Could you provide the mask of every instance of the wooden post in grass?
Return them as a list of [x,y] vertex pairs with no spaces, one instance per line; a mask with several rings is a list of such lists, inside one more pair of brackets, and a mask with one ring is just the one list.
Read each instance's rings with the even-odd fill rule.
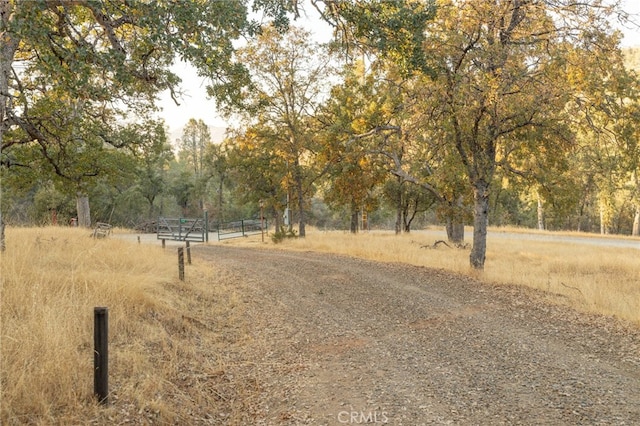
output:
[[179,279],[184,282],[184,248],[180,247],[178,249],[178,261]]
[[94,307],[94,393],[101,404],[108,404],[108,308],[104,307]]
[[188,241],[184,242],[186,243],[187,261],[187,262],[190,266],[192,262],[191,259],[191,255],[190,242]]
[[166,245],[165,239],[160,240],[162,241],[162,248],[165,249]]

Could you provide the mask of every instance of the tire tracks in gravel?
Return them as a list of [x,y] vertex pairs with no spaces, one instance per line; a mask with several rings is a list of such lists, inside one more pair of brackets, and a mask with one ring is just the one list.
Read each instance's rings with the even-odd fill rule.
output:
[[327,254],[216,246],[198,246],[193,253],[233,277],[246,303],[256,367],[253,373],[261,384],[257,424],[322,424],[331,425],[372,423],[402,425],[439,424],[616,424],[640,424],[640,329],[611,319],[582,314],[544,301],[544,295],[524,288],[484,285],[470,278],[428,268],[375,262]]

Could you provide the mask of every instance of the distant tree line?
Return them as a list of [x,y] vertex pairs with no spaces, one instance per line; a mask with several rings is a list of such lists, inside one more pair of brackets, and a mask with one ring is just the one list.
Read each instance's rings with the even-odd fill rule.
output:
[[[615,1],[605,6],[598,0],[529,2],[518,0],[501,2],[392,0],[361,3],[312,0],[309,4],[334,30],[334,41],[322,46],[294,23],[305,5],[295,0],[224,1],[220,2],[1,2],[0,120],[3,223],[67,223],[74,217],[82,227],[98,220],[131,227],[159,216],[201,216],[205,209],[216,222],[254,216],[263,211],[279,230],[294,231],[304,238],[307,224],[356,231],[363,226],[393,228],[400,234],[429,222],[445,225],[450,241],[463,241],[465,224],[474,226],[470,266],[484,268],[488,224],[640,235],[640,87],[635,65],[638,51],[620,49],[620,34],[611,28],[612,21],[635,25]],[[209,83],[206,90],[233,125],[223,143],[212,143],[207,124],[191,119],[178,142],[168,140],[164,123],[153,117],[159,91],[168,90],[179,101],[179,78],[168,69],[176,58],[191,62]],[[264,12],[269,25],[248,19],[250,9]],[[233,43],[244,37],[242,48]]]

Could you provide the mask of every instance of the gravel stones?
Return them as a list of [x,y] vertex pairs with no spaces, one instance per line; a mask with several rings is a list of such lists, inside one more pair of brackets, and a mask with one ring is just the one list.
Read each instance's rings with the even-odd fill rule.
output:
[[255,366],[248,373],[259,383],[260,395],[256,398],[255,423],[266,425],[387,423],[397,425],[443,424],[640,424],[640,329],[609,318],[591,316],[545,302],[543,295],[528,289],[481,284],[469,278],[426,268],[373,262],[333,255],[214,246],[197,248],[196,252],[227,276],[233,276],[246,303],[252,341],[246,355]]

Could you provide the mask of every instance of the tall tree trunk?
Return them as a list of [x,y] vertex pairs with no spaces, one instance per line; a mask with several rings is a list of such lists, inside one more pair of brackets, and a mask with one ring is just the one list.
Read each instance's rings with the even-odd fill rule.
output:
[[640,236],[640,175],[637,171],[633,173],[633,176],[635,184],[635,201],[634,205],[635,209],[635,213],[634,218],[632,230],[632,236]]
[[299,231],[298,236],[302,238],[306,237],[306,221],[304,209],[304,202],[302,186],[302,181],[301,178],[297,184],[298,186],[298,200],[299,222]]
[[352,201],[351,208],[350,233],[355,234],[358,232],[358,218],[359,210],[357,205],[354,201],[353,203]]
[[486,245],[488,222],[489,198],[489,184],[483,181],[475,182],[474,189],[474,219],[473,244],[470,256],[470,263],[473,268],[479,270],[483,270],[486,257]]
[[0,252],[4,252],[6,248],[5,235],[5,225],[4,218],[1,212],[0,213]]
[[398,184],[398,197],[396,200],[396,235],[400,234],[402,231],[402,193],[402,185],[404,181],[402,177],[397,176]]
[[601,202],[600,207],[600,234],[603,235],[608,234],[607,217],[606,219],[605,208],[604,206]]
[[464,197],[461,195],[456,198],[455,204],[448,202],[449,206],[445,226],[446,229],[448,242],[455,244],[462,244],[464,241],[464,224],[462,219],[463,215],[464,201]]
[[224,197],[223,192],[224,184],[224,180],[221,176],[218,188],[218,201],[217,199],[218,204],[217,208],[218,214],[218,220],[221,224],[223,221],[223,209]]
[[155,212],[155,205],[154,207],[155,196],[153,197],[148,197],[147,200],[149,203],[148,217],[150,220],[156,217]]
[[273,209],[275,210],[274,219],[274,228],[275,226],[274,232],[278,233],[279,232],[280,232],[283,226],[282,221],[283,215],[281,211],[278,211],[278,209]]
[[447,235],[448,242],[456,244],[460,244],[464,242],[464,224],[454,218],[450,217],[446,218],[446,222],[445,226]]
[[303,179],[301,167],[297,158],[296,157],[295,168],[295,179],[296,189],[298,200],[299,224],[299,237],[304,238],[306,235],[306,221],[304,209],[304,202]]
[[400,234],[402,231],[402,229],[403,205],[402,207],[403,201],[402,192],[400,191],[399,190],[396,208],[396,212],[395,233],[396,235]]
[[78,221],[78,226],[87,228],[91,227],[91,219],[89,201],[89,196],[81,192],[78,192],[76,198]]
[[[7,108],[9,104],[10,96],[8,87],[10,78],[13,72],[12,67],[14,57],[19,45],[20,41],[15,32],[6,30],[11,26],[11,21],[15,14],[11,11],[15,7],[12,2],[4,1],[0,1],[0,27],[3,29],[0,32],[0,39],[2,39],[2,43],[0,43],[0,148],[4,145],[3,140],[3,136],[6,129]],[[4,251],[6,247],[4,219],[0,211],[0,251]]]
[[362,231],[369,231],[368,214],[367,210],[363,207],[361,211],[362,216],[361,220],[362,226]]
[[292,212],[290,206],[290,201],[292,197],[290,188],[287,192],[287,197],[285,210],[283,216],[283,223],[287,228],[287,230],[290,234],[293,230],[293,223]]
[[404,202],[403,204],[402,215],[402,230],[405,234],[410,232],[409,213],[411,206],[411,201],[410,197],[407,197]]
[[536,195],[537,197],[537,224],[538,230],[543,230],[545,229],[544,218],[544,209],[542,199],[537,191]]

